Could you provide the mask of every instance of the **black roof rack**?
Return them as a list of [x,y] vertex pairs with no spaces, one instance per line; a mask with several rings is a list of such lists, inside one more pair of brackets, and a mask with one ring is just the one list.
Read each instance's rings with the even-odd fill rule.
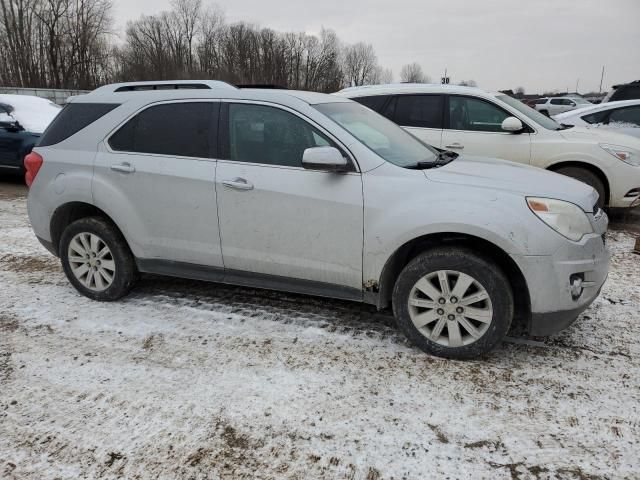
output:
[[124,92],[136,91],[157,90],[190,89],[212,89],[209,85],[201,83],[161,83],[157,84],[140,84],[126,85],[118,88],[113,92]]

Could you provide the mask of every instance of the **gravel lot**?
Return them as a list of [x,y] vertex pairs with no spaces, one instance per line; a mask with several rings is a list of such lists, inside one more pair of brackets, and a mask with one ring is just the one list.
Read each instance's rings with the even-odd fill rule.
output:
[[[389,315],[358,304],[166,278],[145,278],[128,299],[114,304],[95,303],[75,293],[57,263],[35,240],[27,223],[25,191],[19,184],[0,183],[0,479],[154,478],[261,478],[416,479],[420,478],[569,479],[640,478],[640,258],[631,253],[634,238],[629,231],[615,230],[608,235],[614,263],[602,295],[571,329],[551,338],[510,340],[483,361],[455,362],[430,357],[409,346],[397,332]],[[632,230],[637,219],[627,218],[618,228]]]

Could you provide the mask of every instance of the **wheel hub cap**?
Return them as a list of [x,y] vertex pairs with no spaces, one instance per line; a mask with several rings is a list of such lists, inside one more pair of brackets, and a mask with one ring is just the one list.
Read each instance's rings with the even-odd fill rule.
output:
[[112,253],[104,241],[98,236],[92,233],[85,232],[75,235],[71,241],[67,252],[69,264],[74,276],[87,288],[94,291],[102,291],[107,289],[113,282],[116,270],[115,263]]
[[440,345],[451,347],[459,347],[471,344],[481,338],[488,329],[493,318],[493,310],[490,298],[485,288],[474,278],[462,272],[451,270],[441,270],[426,275],[416,282],[409,295],[409,313],[414,326],[428,339]]

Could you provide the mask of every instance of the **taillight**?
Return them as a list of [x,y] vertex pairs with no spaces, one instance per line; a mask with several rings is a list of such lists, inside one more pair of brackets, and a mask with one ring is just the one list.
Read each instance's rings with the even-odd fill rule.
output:
[[26,168],[25,181],[27,186],[30,187],[39,171],[43,163],[43,157],[36,152],[32,152],[25,156],[24,162],[25,170]]

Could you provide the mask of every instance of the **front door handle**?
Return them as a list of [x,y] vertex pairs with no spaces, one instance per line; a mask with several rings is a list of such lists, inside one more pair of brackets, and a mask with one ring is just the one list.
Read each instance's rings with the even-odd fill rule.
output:
[[460,150],[464,149],[464,146],[459,143],[455,143],[448,145],[446,145],[445,148],[450,149],[456,149]]
[[111,165],[111,170],[120,172],[125,173],[131,173],[135,172],[135,167],[131,165],[131,164],[127,162],[124,162],[120,164]]
[[222,180],[222,184],[227,187],[239,190],[252,190],[255,186],[243,178],[238,177],[231,180]]

